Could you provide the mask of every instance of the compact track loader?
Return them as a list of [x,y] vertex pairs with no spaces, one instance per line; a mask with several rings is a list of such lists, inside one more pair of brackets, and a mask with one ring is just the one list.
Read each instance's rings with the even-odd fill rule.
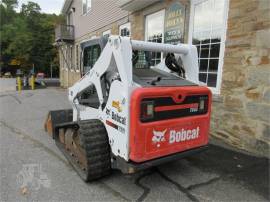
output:
[[[198,76],[198,59],[196,46],[184,44],[174,45],[131,40],[129,37],[112,36],[107,39],[99,38],[82,43],[82,67],[83,77],[68,90],[68,97],[73,109],[50,111],[45,124],[45,129],[54,139],[56,144],[73,166],[83,180],[88,181],[94,180],[110,173],[110,169],[118,169],[127,174],[134,173],[138,171],[202,151],[207,147],[210,120],[211,100],[211,93],[208,88],[199,85]],[[156,66],[157,54],[161,54],[161,61]]]

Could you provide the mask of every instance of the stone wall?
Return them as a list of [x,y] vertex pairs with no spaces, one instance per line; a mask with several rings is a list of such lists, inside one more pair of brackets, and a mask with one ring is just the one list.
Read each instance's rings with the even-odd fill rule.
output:
[[70,87],[71,86],[77,81],[81,78],[80,73],[76,71],[69,71],[66,69],[61,69],[60,72],[60,83],[61,87],[66,88]]
[[215,98],[212,116],[212,135],[222,139],[228,143],[242,149],[247,150],[253,153],[269,156],[270,134],[270,0],[231,0],[229,6],[226,41],[221,92],[221,97]]

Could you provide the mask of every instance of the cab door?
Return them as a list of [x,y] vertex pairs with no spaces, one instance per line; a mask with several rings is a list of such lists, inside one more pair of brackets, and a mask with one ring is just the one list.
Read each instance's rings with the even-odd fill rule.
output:
[[82,72],[81,70],[82,76],[86,74],[86,73],[92,69],[95,63],[98,59],[100,55],[101,51],[101,48],[99,44],[94,44],[96,45],[91,45],[86,47],[83,49],[82,60],[83,65],[82,66]]

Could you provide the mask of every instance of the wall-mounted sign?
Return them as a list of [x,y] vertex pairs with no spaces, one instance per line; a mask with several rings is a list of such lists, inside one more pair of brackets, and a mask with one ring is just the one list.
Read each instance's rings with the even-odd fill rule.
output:
[[183,42],[184,27],[185,21],[185,6],[184,6],[178,2],[175,2],[169,6],[166,10],[165,19],[165,35],[164,41],[165,43],[176,44]]

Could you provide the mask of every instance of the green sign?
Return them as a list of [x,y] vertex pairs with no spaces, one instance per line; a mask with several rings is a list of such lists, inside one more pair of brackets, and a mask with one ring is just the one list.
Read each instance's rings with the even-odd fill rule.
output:
[[183,42],[184,27],[185,19],[185,7],[181,4],[179,2],[175,2],[166,9],[165,20],[165,36],[164,41],[165,43],[176,44]]

